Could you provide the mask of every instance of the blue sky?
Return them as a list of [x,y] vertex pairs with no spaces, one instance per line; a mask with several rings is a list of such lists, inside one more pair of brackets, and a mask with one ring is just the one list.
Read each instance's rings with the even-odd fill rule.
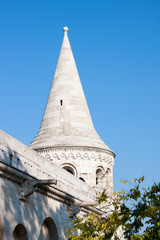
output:
[[121,189],[120,179],[131,179],[145,175],[147,186],[160,179],[160,82],[160,0],[91,0],[86,1],[82,0],[54,1],[30,0],[18,1],[0,0],[0,76],[1,82],[0,107],[1,111],[0,128],[23,143],[28,145],[37,133],[44,110],[63,38],[63,26],[69,26],[68,34],[85,94],[96,130],[105,142],[116,154],[114,173],[114,185],[116,190]]

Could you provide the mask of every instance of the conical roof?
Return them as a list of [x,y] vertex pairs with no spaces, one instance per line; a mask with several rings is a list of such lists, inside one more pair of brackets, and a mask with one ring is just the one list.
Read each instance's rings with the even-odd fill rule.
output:
[[59,147],[85,147],[105,149],[111,151],[106,144],[102,141],[94,128],[87,104],[80,80],[79,76],[73,55],[67,34],[68,28],[64,26],[64,36],[62,45],[59,57],[50,91],[48,99],[41,124],[40,128],[38,133],[30,145],[33,149],[37,150],[54,148]]

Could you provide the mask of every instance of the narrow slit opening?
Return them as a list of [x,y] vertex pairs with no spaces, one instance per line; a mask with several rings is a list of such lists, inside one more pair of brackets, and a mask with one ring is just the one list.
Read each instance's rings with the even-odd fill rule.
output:
[[60,100],[60,104],[62,107],[63,103],[63,100]]
[[10,165],[12,165],[13,156],[14,155],[10,154],[9,153]]

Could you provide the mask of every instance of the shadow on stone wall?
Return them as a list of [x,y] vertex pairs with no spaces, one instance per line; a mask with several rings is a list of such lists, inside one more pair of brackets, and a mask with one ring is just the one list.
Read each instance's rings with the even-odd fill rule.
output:
[[[11,166],[11,171],[3,170],[4,174],[1,179],[1,191],[2,189],[0,208],[1,206],[2,219],[0,219],[0,240],[7,239],[14,239],[19,240],[17,233],[17,238],[13,237],[13,233],[15,229],[18,224],[22,224],[26,230],[29,240],[49,240],[66,239],[65,235],[66,233],[66,228],[70,227],[71,221],[66,212],[66,204],[62,203],[58,199],[54,199],[36,191],[24,201],[20,200],[20,195],[21,189],[20,180],[16,173],[13,174],[12,171],[14,172],[17,168]],[[8,158],[10,155],[10,149],[8,153],[4,153],[4,158]],[[25,170],[26,178],[29,173]],[[20,170],[18,173],[23,174]],[[5,167],[9,167],[9,165],[5,165]],[[6,238],[2,238],[4,234]],[[24,180],[21,178],[21,182]],[[7,160],[10,161],[10,159]]]

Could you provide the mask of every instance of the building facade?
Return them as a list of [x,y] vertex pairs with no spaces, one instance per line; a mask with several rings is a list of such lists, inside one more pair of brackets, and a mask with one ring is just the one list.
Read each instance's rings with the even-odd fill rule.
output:
[[115,154],[101,139],[94,128],[85,97],[69,41],[67,34],[68,28],[64,26],[64,37],[52,84],[46,106],[39,131],[31,143],[28,147],[1,131],[0,136],[0,191],[1,195],[0,208],[0,239],[27,239],[40,240],[44,239],[48,240],[55,239],[66,239],[66,229],[70,226],[72,218],[80,211],[82,213],[93,209],[83,203],[93,203],[95,200],[96,192],[105,188],[111,195],[113,191],[113,170]]

